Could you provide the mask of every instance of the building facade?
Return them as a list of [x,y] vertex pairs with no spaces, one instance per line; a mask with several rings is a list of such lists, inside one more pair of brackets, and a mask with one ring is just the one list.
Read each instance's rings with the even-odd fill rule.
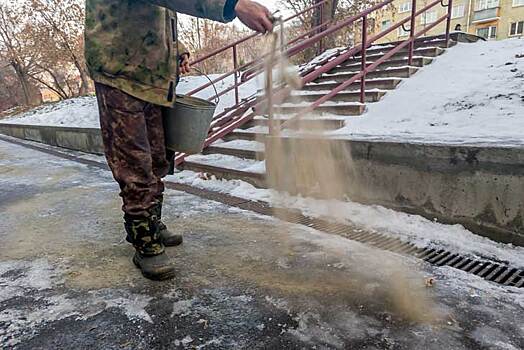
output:
[[[456,30],[478,35],[489,40],[498,40],[513,37],[524,37],[524,0],[453,0],[451,30]],[[375,32],[381,32],[400,20],[411,15],[412,0],[395,0],[392,6],[382,11],[380,15],[375,18]],[[425,13],[418,15],[416,21],[416,32],[418,32],[436,21],[447,13],[447,8],[437,5]],[[409,36],[409,32],[400,27],[383,38],[378,42],[388,42],[402,40]],[[428,31],[425,36],[442,34],[445,30],[445,21]],[[431,2],[428,0],[418,0],[416,9],[421,9]],[[409,22],[403,26],[409,30]]]

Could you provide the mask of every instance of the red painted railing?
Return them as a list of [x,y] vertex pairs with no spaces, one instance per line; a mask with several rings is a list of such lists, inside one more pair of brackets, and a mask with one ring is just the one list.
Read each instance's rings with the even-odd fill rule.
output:
[[[446,28],[445,41],[449,43],[449,34],[452,4],[452,0],[445,4],[440,0],[436,0],[421,9],[416,10],[416,0],[412,0],[412,10],[411,15],[401,20],[378,34],[368,37],[368,21],[369,15],[392,3],[394,0],[387,0],[357,14],[344,19],[335,23],[323,23],[291,40],[286,45],[285,55],[291,57],[316,44],[322,42],[324,38],[358,21],[362,21],[362,34],[361,43],[340,54],[336,53],[326,58],[323,64],[319,67],[310,71],[302,73],[302,82],[306,85],[350,58],[360,53],[361,63],[360,72],[341,84],[281,125],[281,127],[312,111],[320,105],[327,101],[353,83],[360,81],[360,102],[365,103],[366,75],[374,70],[397,52],[408,46],[408,65],[412,63],[415,40],[442,22],[446,20]],[[255,117],[259,109],[265,107],[265,97],[251,97],[241,100],[239,96],[239,87],[251,79],[264,69],[264,56],[238,67],[237,46],[257,36],[253,34],[212,52],[192,62],[193,66],[232,48],[234,69],[199,87],[189,92],[188,95],[192,95],[234,74],[236,83],[218,93],[220,96],[234,89],[236,104],[215,116],[212,123],[209,135],[205,142],[205,147],[231,132]],[[398,42],[394,48],[386,52],[382,57],[371,64],[367,64],[366,50],[377,40],[403,26],[410,21],[410,37],[404,41]],[[448,7],[447,14],[439,18],[419,32],[415,33],[416,17],[438,5]],[[288,88],[275,89],[272,100],[276,103],[285,99],[292,91]],[[284,23],[324,5],[328,0],[324,0],[303,11],[285,19]],[[177,153],[175,157],[175,165],[181,164],[187,154]],[[251,109],[255,110],[250,113],[245,113]],[[240,76],[241,71],[245,73]]]

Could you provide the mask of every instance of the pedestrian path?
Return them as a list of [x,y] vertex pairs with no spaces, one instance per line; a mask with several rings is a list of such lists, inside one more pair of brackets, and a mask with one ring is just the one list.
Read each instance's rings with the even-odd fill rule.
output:
[[145,280],[130,262],[132,248],[124,241],[118,189],[109,172],[0,141],[0,335],[0,348],[30,349],[75,348],[163,349],[168,348],[239,349],[326,348],[385,349],[389,348],[466,349],[493,348],[517,349],[524,347],[524,293],[516,288],[504,288],[450,268],[435,268],[416,260],[369,248],[346,239],[250,213],[215,202],[172,190],[166,196],[166,224],[185,233],[184,246],[167,250],[177,263],[178,275],[174,280],[160,283]]

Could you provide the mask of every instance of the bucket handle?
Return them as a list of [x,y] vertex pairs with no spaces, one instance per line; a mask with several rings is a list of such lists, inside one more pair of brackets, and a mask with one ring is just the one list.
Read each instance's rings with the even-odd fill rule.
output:
[[215,92],[215,104],[218,105],[220,101],[220,98],[217,90],[215,85],[208,75],[201,70],[196,67],[190,67],[194,70],[204,76],[205,76],[212,86]]

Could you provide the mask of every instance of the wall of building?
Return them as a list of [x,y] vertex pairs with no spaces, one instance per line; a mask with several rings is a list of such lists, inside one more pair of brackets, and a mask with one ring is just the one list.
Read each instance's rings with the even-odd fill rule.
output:
[[[491,39],[501,40],[510,37],[510,26],[512,22],[524,21],[524,5],[516,4],[518,0],[499,0],[499,4],[498,8],[492,10],[488,9],[485,13],[492,11],[495,15],[492,21],[490,15],[484,20],[475,20],[475,15],[482,15],[481,11],[476,11],[476,4],[478,0],[457,0],[453,2],[453,7],[457,9],[460,4],[464,6],[463,14],[459,12],[451,19],[451,30],[454,30],[457,24],[461,24],[461,31],[473,34],[477,34],[478,29],[496,26],[496,37]],[[404,12],[400,12],[400,9],[410,8],[411,0],[395,0],[392,5],[378,14],[375,19],[376,24],[374,30],[377,33],[383,30],[382,22],[387,21],[393,24],[411,15],[411,10]],[[402,40],[408,38],[409,32],[404,36],[399,35],[399,31],[395,30],[377,42],[384,43]],[[434,16],[437,19],[447,14],[447,8],[436,4],[429,12],[428,17]],[[443,22],[424,34],[428,36],[441,34],[445,32],[445,20]],[[417,16],[416,25],[416,32],[423,30],[429,23],[425,24],[421,22],[422,14]],[[417,10],[427,6],[431,1],[425,0],[423,1],[417,1]],[[409,28],[409,22],[407,22],[404,27]]]

